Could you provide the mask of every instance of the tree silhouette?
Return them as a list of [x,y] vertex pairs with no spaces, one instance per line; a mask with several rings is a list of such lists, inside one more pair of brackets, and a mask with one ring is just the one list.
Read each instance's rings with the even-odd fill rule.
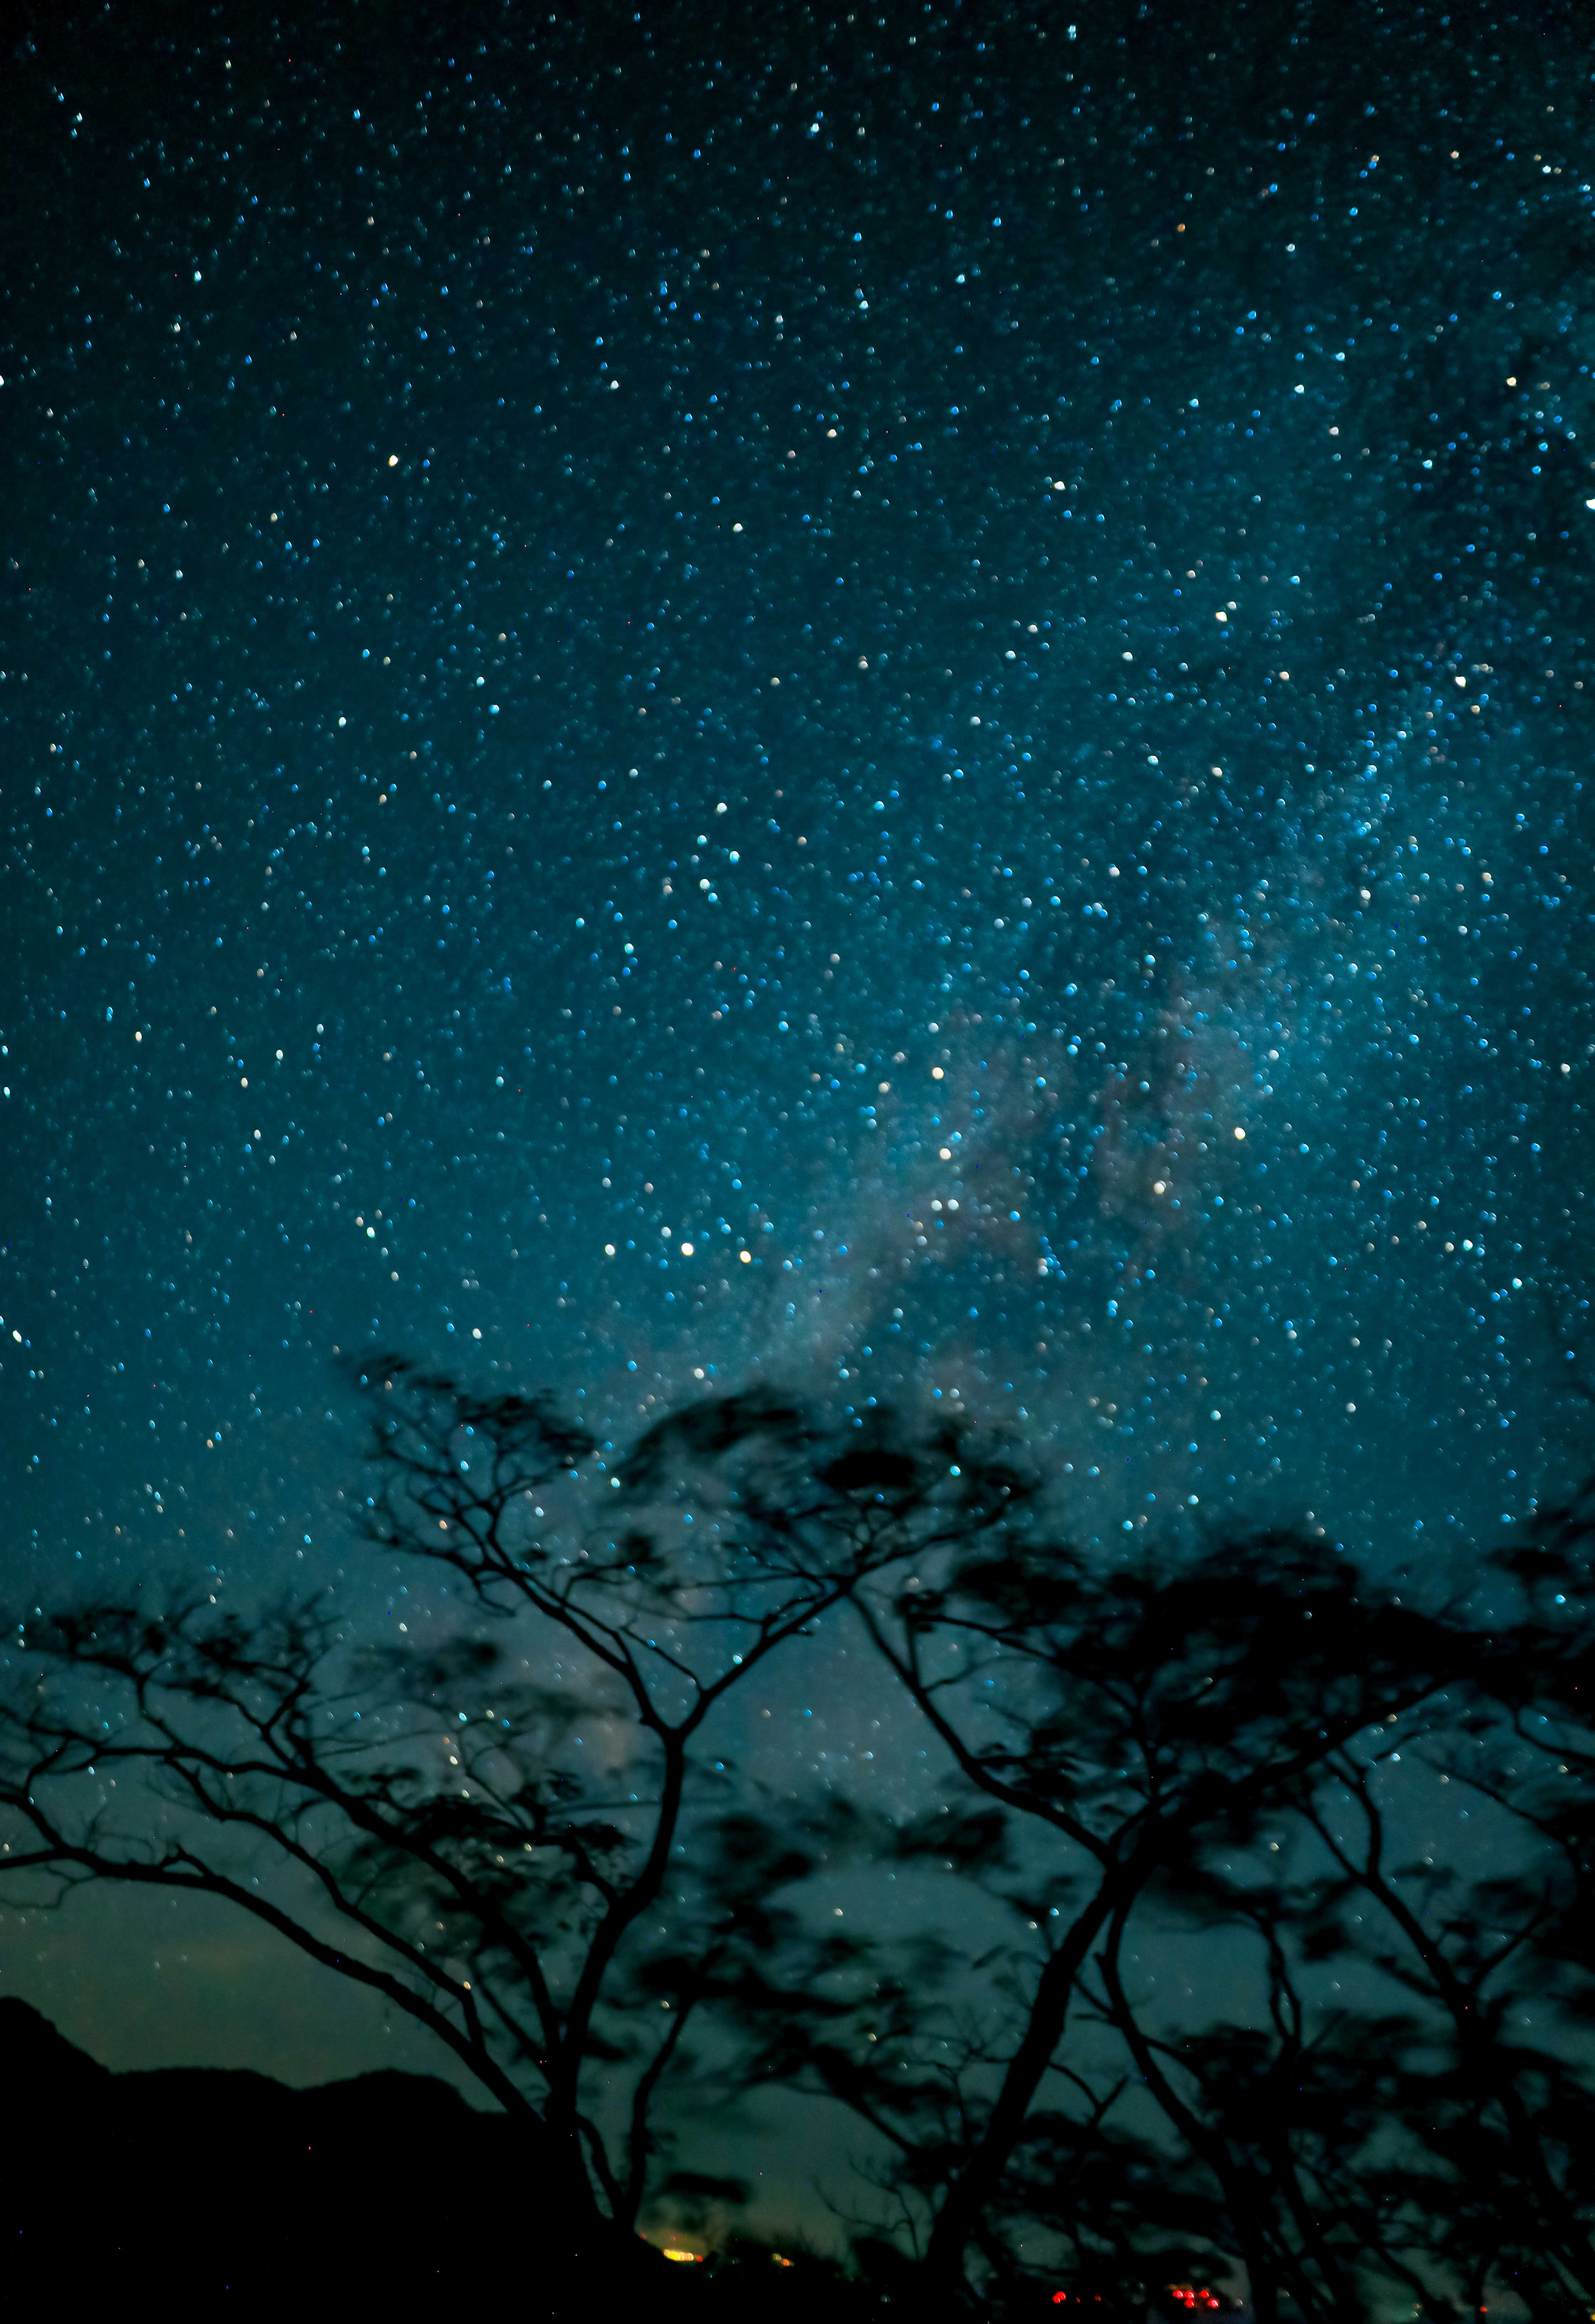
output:
[[[1363,2300],[1372,2277],[1406,2284],[1424,2314],[1451,2314],[1458,2296],[1477,2310],[1491,2281],[1513,2287],[1538,2315],[1587,2315],[1595,2275],[1587,2028],[1591,2008],[1579,1862],[1590,1825],[1590,1799],[1572,1762],[1589,1746],[1584,1714],[1567,1706],[1589,1682],[1582,1621],[1548,1624],[1531,1609],[1501,1623],[1498,1608],[1470,1669],[1455,1672],[1440,1695],[1351,1738],[1295,1779],[1270,1821],[1289,1871],[1272,1876],[1220,1836],[1160,1877],[1148,1897],[1185,1927],[1254,1933],[1267,2003],[1249,2024],[1224,2016],[1200,2029],[1158,2029],[1127,1990],[1123,1921],[1116,1921],[1097,1956],[1100,2005],[1183,2144],[1222,2187],[1230,2217],[1249,2209],[1278,2282],[1303,2315],[1336,2316]],[[1472,1815],[1474,1871],[1439,1852],[1434,1825]],[[1387,2004],[1378,2016],[1333,1996],[1348,1987]],[[1538,1551],[1508,1561],[1533,1574],[1544,1570]]]
[[[0,1869],[31,1895],[97,1879],[222,1897],[431,2031],[508,2115],[574,2248],[631,2230],[650,2198],[729,2204],[735,2188],[669,2151],[686,2090],[704,2105],[766,2082],[840,2104],[865,2131],[854,2248],[885,2284],[908,2272],[922,2310],[1022,2314],[1045,2295],[1129,2310],[1172,2281],[1243,2268],[1256,2311],[1328,2324],[1395,2284],[1435,2319],[1508,2282],[1537,2314],[1570,2318],[1594,2304],[1595,2126],[1585,2061],[1595,2001],[1590,1911],[1595,1807],[1590,1498],[1545,1514],[1532,1542],[1426,1600],[1384,1586],[1328,1542],[1277,1533],[1104,1556],[1060,1538],[1053,1500],[1013,1443],[883,1413],[829,1416],[770,1395],[715,1397],[666,1415],[616,1452],[539,1399],[486,1397],[384,1357],[352,1375],[373,1429],[360,1529],[379,1572],[397,1557],[430,1571],[445,1613],[379,1646],[338,1597],[235,1612],[206,1589],[164,1607],[99,1603],[17,1626],[0,1691]],[[732,1759],[726,1701],[784,1702],[824,1623],[869,1643],[863,1666],[945,1769],[945,1796],[927,1812],[888,1814],[828,1783],[774,1810]],[[820,1914],[813,1876],[821,1863],[872,1877],[877,1916]],[[1445,1846],[1428,1836],[1432,1803],[1464,1801]],[[1174,1957],[1190,1975],[1157,1982],[1145,1964]]]
[[[17,1626],[0,1721],[0,1804],[9,1821],[0,1871],[32,1888],[102,1880],[222,1897],[428,2028],[523,2127],[545,2187],[574,2236],[632,2226],[646,2190],[659,2086],[685,2062],[684,2034],[733,1957],[767,1940],[772,1899],[809,1868],[801,1848],[733,1810],[712,1730],[727,1695],[759,1684],[868,1573],[989,1529],[1018,1495],[1017,1474],[958,1460],[945,1430],[905,1446],[850,1425],[839,1430],[773,1397],[723,1397],[665,1416],[615,1462],[544,1399],[484,1397],[386,1356],[354,1374],[373,1425],[362,1530],[372,1550],[449,1570],[467,1585],[463,1612],[433,1644],[372,1648],[329,1596],[235,1615],[207,1590],[162,1609],[105,1602]],[[628,2084],[618,2137],[600,2127],[590,2101],[599,2082]]]
[[[1409,2209],[1423,2217],[1430,2276],[1468,2243],[1478,2283],[1491,2272],[1514,2283],[1541,2313],[1586,2316],[1594,2299],[1595,2109],[1589,2083],[1589,2029],[1595,2017],[1595,1961],[1589,1932],[1590,1846],[1595,1837],[1595,1740],[1590,1733],[1592,1668],[1587,1620],[1595,1506],[1587,1491],[1575,1504],[1545,1511],[1528,1546],[1498,1555],[1489,1673],[1441,1719],[1399,1737],[1399,1745],[1471,1819],[1478,1835],[1462,1864],[1417,1845],[1388,1799],[1382,1775],[1398,1750],[1393,1736],[1336,1752],[1298,1804],[1323,1865],[1304,1926],[1311,1952],[1363,1960],[1407,2000],[1413,2024],[1393,2102],[1432,2172]],[[1504,1625],[1500,1597],[1522,1593]]]
[[[963,2075],[954,2098],[955,2140],[926,2098],[918,2125],[899,2122],[899,2181],[927,2207],[927,2271],[945,2286],[961,2282],[972,2245],[991,2256],[994,2223],[1006,2212],[1023,2229],[1028,2145],[1071,2082],[1073,2124],[1106,2120],[1090,2029],[1111,2028],[1127,2046],[1127,2064],[1210,2188],[1210,2243],[1243,2262],[1259,2317],[1287,2295],[1305,2314],[1342,2313],[1368,2266],[1404,2267],[1398,2227],[1369,2191],[1392,2093],[1363,2059],[1387,2060],[1401,2023],[1310,2031],[1293,1950],[1309,1921],[1323,1960],[1328,1925],[1320,1896],[1293,1897],[1279,1871],[1292,1822],[1321,1829],[1327,1788],[1351,1786],[1369,1807],[1390,1727],[1433,1755],[1478,1753],[1480,1736],[1551,1735],[1539,1722],[1575,1688],[1581,1646],[1526,1617],[1506,1623],[1471,1615],[1465,1603],[1406,1604],[1324,1542],[1277,1534],[1120,1563],[1089,1557],[1033,1528],[1010,1530],[905,1582],[895,1570],[854,1593],[855,1613],[986,1812],[960,1868],[1027,1919],[1035,1937],[1006,2043],[982,2044],[983,2076]],[[1148,2034],[1124,1987],[1129,1938],[1197,1903],[1249,1935],[1266,1968],[1266,2034],[1230,2020],[1181,2032],[1176,2069],[1167,2037]],[[1430,1933],[1408,1911],[1401,1929],[1415,1959],[1399,1974],[1448,2013],[1471,2092],[1486,2091],[1517,2136],[1531,2119],[1504,2082]],[[1535,2187],[1533,2218],[1569,2282],[1583,2284],[1588,2240],[1565,2182],[1531,2159],[1519,2164]],[[1567,2144],[1576,2078],[1539,2061],[1541,2115]],[[1535,1904],[1511,1892],[1540,1942],[1569,1915],[1541,1883]],[[1407,2090],[1403,2123],[1434,2150],[1433,2123]],[[880,2109],[891,2079],[866,2074],[854,2105]],[[1402,2059],[1434,2038],[1433,2013],[1407,2032]],[[1215,1871],[1219,1858],[1249,1866],[1251,1891]],[[1388,1882],[1378,1898],[1388,1914],[1404,1909]],[[899,2116],[913,2115],[915,2091],[899,2085]],[[1469,1911],[1501,1910],[1476,1887]],[[1341,1881],[1370,1877],[1367,1858]]]

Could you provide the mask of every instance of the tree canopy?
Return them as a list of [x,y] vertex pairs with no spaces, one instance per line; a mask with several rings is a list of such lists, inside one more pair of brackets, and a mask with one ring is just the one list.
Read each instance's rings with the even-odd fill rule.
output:
[[[1590,1502],[1547,1512],[1527,1549],[1397,1589],[1317,1535],[1190,1536],[1108,1554],[1080,1546],[1039,1449],[908,1414],[832,1415],[774,1395],[714,1396],[665,1415],[614,1452],[542,1397],[487,1397],[384,1355],[350,1375],[371,1425],[359,1528],[373,1573],[419,1562],[450,1592],[412,1633],[367,1636],[353,1590],[242,1607],[208,1587],[63,1607],[13,1625],[0,1692],[0,1875],[35,1902],[97,1880],[220,1897],[429,2031],[508,2116],[575,2249],[632,2232],[652,2206],[730,2185],[695,2168],[685,2126],[756,2088],[830,2108],[855,2150],[832,2189],[867,2273],[914,2278],[932,2303],[1023,2306],[1043,2286],[1115,2301],[1191,2270],[1244,2278],[1258,2315],[1342,2316],[1396,2284],[1436,2315],[1509,2282],[1537,2315],[1592,2302],[1589,1893],[1595,1747],[1590,1729]],[[938,1770],[932,1813],[833,1771],[778,1801],[733,1748],[736,1716],[786,1703],[844,1637],[850,1675]],[[869,1904],[838,1928],[819,1897],[840,1867]]]

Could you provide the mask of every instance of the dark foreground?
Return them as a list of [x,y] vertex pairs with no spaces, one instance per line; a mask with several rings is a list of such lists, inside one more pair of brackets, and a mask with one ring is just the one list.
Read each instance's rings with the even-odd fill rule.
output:
[[706,2266],[676,2264],[634,2236],[577,2254],[505,2143],[502,2118],[474,2112],[447,2083],[392,2071],[300,2091],[254,2073],[189,2069],[115,2075],[70,2044],[25,2003],[0,2000],[0,2061],[5,2070],[7,2166],[0,2175],[0,2271],[14,2313],[23,2296],[62,2312],[84,2312],[85,2298],[156,2300],[177,2314],[204,2313],[213,2304],[246,2313],[323,2315],[386,2296],[418,2314],[439,2301],[510,2301],[520,2318],[776,2319],[814,2315],[818,2296],[836,2322],[902,2310],[887,2290],[853,2283],[817,2262],[779,2266],[763,2251]]

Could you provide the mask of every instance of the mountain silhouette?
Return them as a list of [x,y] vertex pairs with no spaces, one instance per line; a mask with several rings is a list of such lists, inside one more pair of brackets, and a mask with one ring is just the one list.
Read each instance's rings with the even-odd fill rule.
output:
[[24,2001],[0,1999],[0,2061],[4,2061],[10,2162],[0,2180],[0,2266],[41,2293],[149,2282],[163,2295],[322,2299],[403,2289],[408,2298],[425,2298],[427,2287],[503,2275],[510,2246],[521,2255],[522,2301],[539,2274],[534,2257],[547,2243],[549,2314],[560,2313],[557,2282],[574,2263],[543,2218],[538,2143],[505,2116],[475,2111],[451,2085],[434,2078],[385,2070],[300,2090],[254,2071],[196,2067],[115,2073],[83,2052]]
[[[115,2073],[75,2046],[28,2003],[0,1998],[0,2061],[6,2109],[6,2166],[0,2173],[0,2277],[14,2312],[24,2297],[72,2310],[92,2293],[118,2301],[158,2299],[181,2315],[213,2298],[237,2314],[279,2317],[295,2308],[315,2318],[384,2293],[415,2313],[441,2293],[511,2303],[519,2317],[542,2320],[636,2313],[657,2324],[807,2316],[816,2295],[809,2268],[771,2269],[764,2253],[730,2272],[678,2268],[634,2236],[577,2250],[546,2188],[539,2134],[502,2115],[475,2110],[452,2085],[432,2077],[384,2070],[317,2087],[296,2089],[254,2071],[192,2067]],[[825,2271],[824,2292],[838,2320],[876,2312],[870,2298]]]

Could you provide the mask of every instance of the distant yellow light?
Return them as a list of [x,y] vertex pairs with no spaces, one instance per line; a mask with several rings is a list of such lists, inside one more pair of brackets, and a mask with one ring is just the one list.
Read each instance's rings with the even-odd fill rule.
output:
[[679,1248],[681,1254],[687,1257],[694,1255],[695,1246],[690,1240],[685,1240],[680,1243]]
[[1244,1141],[1247,1133],[1243,1128],[1236,1127],[1233,1133],[1235,1139],[1239,1141]]
[[739,1257],[742,1263],[751,1263],[751,1252],[744,1249],[739,1252]]
[[388,466],[391,467],[398,466],[398,455],[389,456]]
[[702,2261],[704,2255],[685,2248],[667,2246],[663,2250],[663,2256],[671,2261],[678,2262],[696,2263]]
[[932,1068],[932,1077],[938,1080],[944,1077],[944,1069],[938,1065]]

